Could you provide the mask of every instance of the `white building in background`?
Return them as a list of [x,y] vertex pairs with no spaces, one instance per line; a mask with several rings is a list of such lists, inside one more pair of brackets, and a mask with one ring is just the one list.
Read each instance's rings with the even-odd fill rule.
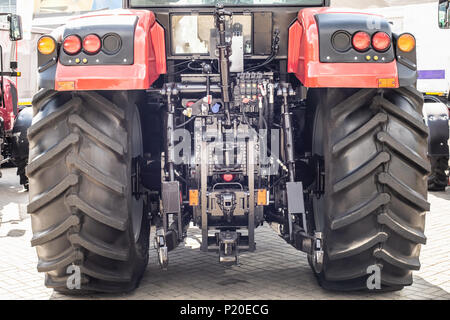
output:
[[430,93],[442,95],[448,95],[450,88],[450,29],[440,29],[438,21],[438,1],[434,1],[430,3],[426,3],[373,9],[368,9],[367,11],[380,14],[387,18],[392,24],[392,28],[395,33],[411,32],[416,38],[417,44],[417,60],[419,73],[418,86],[419,91],[426,93]]
[[[421,79],[417,82],[419,89],[423,92],[433,92],[448,93],[450,85],[450,29],[439,29],[438,24],[438,0],[331,0],[331,5],[335,7],[347,7],[380,14],[388,18],[393,24],[393,30],[398,33],[405,32],[410,32],[416,36],[418,49],[418,67]],[[37,89],[36,76],[37,62],[35,58],[36,54],[36,42],[41,33],[45,33],[63,24],[73,16],[83,12],[104,9],[106,4],[111,9],[121,7],[122,0],[0,0],[0,11],[17,13],[23,16],[25,40],[18,42],[18,51],[19,69],[22,73],[22,78],[17,79],[20,99],[21,103],[29,103],[32,96]],[[10,52],[5,51],[4,55],[5,61],[9,61]],[[441,79],[424,79],[436,77]]]

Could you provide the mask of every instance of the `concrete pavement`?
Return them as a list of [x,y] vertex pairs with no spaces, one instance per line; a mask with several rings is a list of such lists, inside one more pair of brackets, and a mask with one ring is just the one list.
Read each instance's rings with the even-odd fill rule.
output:
[[[157,263],[155,250],[150,250],[150,261],[140,287],[132,293],[124,295],[107,295],[101,294],[81,297],[86,299],[276,299],[450,299],[450,187],[446,193],[430,193],[431,211],[428,215],[425,232],[428,238],[428,244],[422,247],[421,260],[422,266],[420,271],[414,273],[414,284],[398,292],[376,294],[327,292],[319,287],[307,263],[306,255],[289,246],[268,227],[258,228],[256,233],[257,251],[253,253],[242,253],[240,266],[229,267],[219,264],[217,255],[213,253],[202,253],[199,249],[201,235],[199,229],[191,228],[185,243],[169,254],[170,262],[168,270],[161,270]],[[2,169],[3,177],[0,181],[0,299],[81,299],[58,294],[44,287],[44,275],[37,272],[36,268],[37,260],[35,249],[30,246],[31,232],[30,220],[26,213],[27,193],[23,192],[14,169]]]

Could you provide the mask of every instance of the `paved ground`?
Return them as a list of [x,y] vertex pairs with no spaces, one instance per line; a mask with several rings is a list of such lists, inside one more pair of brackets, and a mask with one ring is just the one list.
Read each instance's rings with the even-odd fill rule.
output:
[[[219,264],[215,253],[204,254],[199,251],[200,230],[191,228],[185,245],[170,253],[170,265],[168,270],[162,271],[157,264],[155,252],[151,249],[151,260],[140,287],[132,294],[124,295],[99,295],[83,297],[95,299],[450,299],[450,187],[446,193],[430,193],[429,198],[432,205],[427,220],[426,232],[428,239],[428,244],[422,248],[421,260],[422,264],[421,270],[415,273],[413,286],[405,288],[401,292],[368,295],[359,293],[343,294],[324,291],[317,285],[303,253],[297,251],[288,245],[266,226],[256,231],[257,252],[241,255],[241,266],[226,267]],[[21,191],[14,169],[3,169],[4,176],[0,181],[0,299],[69,299],[44,287],[44,276],[36,271],[36,252],[30,245],[31,234],[30,221],[26,214],[27,194]]]

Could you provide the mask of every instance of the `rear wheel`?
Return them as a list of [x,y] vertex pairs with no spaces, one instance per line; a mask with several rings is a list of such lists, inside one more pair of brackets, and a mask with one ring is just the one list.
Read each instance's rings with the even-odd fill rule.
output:
[[422,120],[422,97],[413,87],[388,90],[364,89],[311,89],[309,99],[311,109],[315,110],[315,122],[313,130],[313,154],[323,157],[325,173],[325,193],[313,203],[316,229],[322,232],[324,243],[323,267],[316,268],[310,257],[310,262],[319,282],[324,288],[332,290],[368,290],[367,280],[377,266],[381,272],[381,290],[397,290],[412,283],[412,270],[418,270],[420,266],[419,259],[420,245],[426,242],[424,233],[425,211],[429,211],[429,204],[426,199],[427,191],[426,179],[431,166],[427,160],[427,129]]
[[[148,263],[149,235],[149,218],[144,212],[143,198],[132,195],[132,180],[138,157],[143,156],[140,117],[131,92],[79,92],[73,93],[42,90],[35,97],[33,102],[34,112],[33,124],[29,130],[30,156],[27,169],[30,185],[30,203],[27,209],[31,215],[33,232],[32,245],[36,247],[39,260],[38,271],[46,273],[46,285],[59,291],[74,294],[86,291],[115,292],[127,292],[137,287]],[[75,269],[71,265],[78,266],[81,273],[81,290],[70,290],[67,286],[68,281],[72,281],[71,274]]]
[[428,189],[431,191],[445,191],[446,187],[448,184],[448,176],[446,171],[449,169],[448,163],[449,161],[449,157],[430,157],[431,165],[431,173],[428,179]]

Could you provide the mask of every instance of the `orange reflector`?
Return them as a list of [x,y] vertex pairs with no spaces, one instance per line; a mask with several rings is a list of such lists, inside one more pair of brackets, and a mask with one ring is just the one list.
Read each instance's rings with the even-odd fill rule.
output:
[[394,78],[388,78],[386,79],[379,79],[378,82],[378,87],[381,88],[395,88],[396,86],[396,79]]
[[59,91],[70,91],[75,90],[75,82],[73,81],[57,81],[56,84],[56,90]]
[[189,205],[192,206],[198,206],[199,204],[199,191],[197,190],[189,190]]
[[407,53],[410,52],[415,48],[416,44],[415,38],[411,34],[405,33],[400,36],[397,41],[397,45],[400,50]]
[[258,189],[257,192],[257,205],[260,206],[267,206],[269,203],[269,194],[266,189]]
[[38,50],[41,54],[48,55],[54,52],[56,48],[56,44],[54,39],[48,36],[43,36],[43,37],[39,39],[37,46]]

